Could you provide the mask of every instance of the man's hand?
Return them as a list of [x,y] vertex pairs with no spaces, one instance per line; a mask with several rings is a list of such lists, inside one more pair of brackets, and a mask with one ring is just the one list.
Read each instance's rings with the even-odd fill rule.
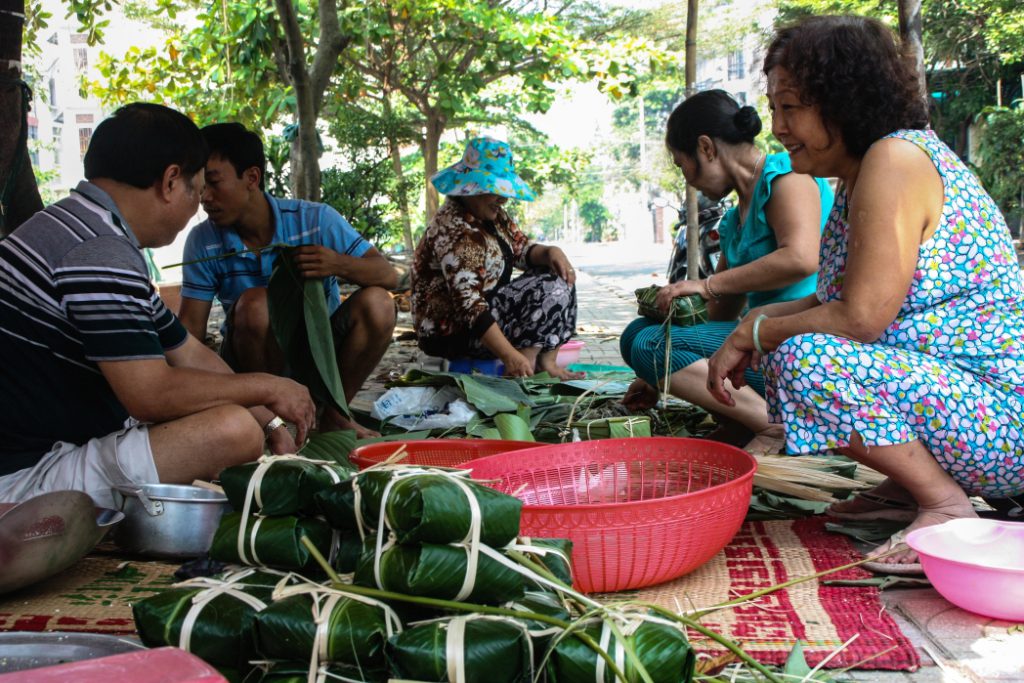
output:
[[340,271],[340,254],[326,247],[317,245],[305,245],[296,248],[294,255],[294,262],[301,275],[305,278],[324,278],[338,275]]
[[293,454],[297,452],[298,448],[293,437],[286,427],[284,425],[272,431],[267,440],[268,445],[272,454],[277,455]]
[[[296,425],[296,434],[292,446],[301,447],[305,442],[309,430],[315,425],[316,411],[315,405],[306,387],[290,379],[279,377],[274,377],[275,385],[272,394],[273,398],[265,403],[266,407],[287,421]],[[287,432],[287,430],[280,429],[275,432]]]

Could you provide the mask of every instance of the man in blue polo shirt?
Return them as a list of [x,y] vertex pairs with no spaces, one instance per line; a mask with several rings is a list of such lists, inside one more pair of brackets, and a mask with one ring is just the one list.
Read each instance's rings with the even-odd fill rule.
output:
[[113,507],[111,487],[160,483],[190,483],[197,478],[212,479],[225,467],[255,460],[263,452],[265,438],[274,453],[294,452],[295,444],[278,415],[298,425],[300,441],[315,419],[315,407],[305,386],[270,374],[234,374],[217,355],[189,334],[163,304],[150,281],[141,248],[168,245],[198,210],[207,150],[199,129],[183,114],[156,104],[134,103],[121,108],[97,126],[83,161],[86,178],[65,198],[31,217],[0,244],[0,377],[0,503],[16,503],[46,492],[71,489],[85,491],[101,506]]
[[[334,208],[321,203],[275,198],[264,192],[266,161],[261,138],[235,122],[208,126],[201,131],[210,149],[202,202],[209,218],[189,233],[184,254],[185,265],[179,318],[192,335],[203,340],[215,296],[228,315],[221,354],[235,371],[284,373],[286,362],[270,327],[266,289],[273,266],[273,254],[257,250],[279,242],[299,246],[294,260],[304,277],[325,278],[325,294],[331,319],[340,374],[347,400],[351,400],[381,359],[390,342],[395,323],[395,308],[388,290],[397,285],[397,271]],[[327,405],[319,424],[320,432],[352,427],[360,437],[376,435]],[[357,284],[360,289],[341,303],[337,279]]]

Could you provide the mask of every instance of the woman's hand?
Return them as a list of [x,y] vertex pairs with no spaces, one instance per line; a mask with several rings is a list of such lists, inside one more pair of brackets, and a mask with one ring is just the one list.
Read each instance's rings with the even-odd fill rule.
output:
[[512,352],[501,358],[504,365],[504,372],[506,377],[528,377],[534,375],[534,363],[517,350],[513,350]]
[[674,299],[695,294],[699,294],[703,297],[703,290],[702,281],[686,280],[682,280],[677,282],[661,287],[656,297],[656,306],[663,313],[667,314]]
[[712,356],[708,362],[708,371],[707,388],[714,398],[724,405],[734,406],[735,402],[730,393],[724,386],[727,378],[737,390],[746,384],[744,372],[748,367],[755,368],[754,363],[760,363],[760,356],[753,347],[752,338],[752,323],[744,321],[726,339],[722,346]]
[[576,280],[575,271],[564,252],[559,247],[547,246],[546,251],[548,266],[552,272],[565,281],[570,287],[574,286]]
[[644,380],[640,378],[636,378],[630,385],[622,400],[622,404],[631,411],[645,411],[651,409],[656,405],[659,398],[659,391]]

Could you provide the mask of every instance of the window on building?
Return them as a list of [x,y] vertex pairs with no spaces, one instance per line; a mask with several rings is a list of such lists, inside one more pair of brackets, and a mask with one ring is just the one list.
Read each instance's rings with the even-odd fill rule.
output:
[[731,80],[742,79],[745,75],[745,62],[742,50],[738,50],[728,55],[728,79]]
[[31,144],[31,141],[37,141],[39,136],[38,131],[38,125],[34,125],[30,123],[27,130],[27,137],[29,141],[29,152],[31,161],[34,166],[39,166],[39,162],[38,145]]
[[80,156],[83,161],[84,157],[89,145],[93,131],[91,127],[81,128],[79,130]]
[[73,49],[73,56],[76,70],[80,72],[86,71],[88,67],[88,53],[86,48],[82,47],[77,47]]
[[61,165],[61,159],[60,155],[62,144],[62,128],[58,126],[54,126],[52,129],[53,145],[54,165],[58,167]]
[[48,82],[49,100],[49,104],[51,108],[57,108],[57,100],[56,83],[55,78],[51,76]]
[[742,106],[747,104],[747,93],[742,91],[734,94],[736,101]]

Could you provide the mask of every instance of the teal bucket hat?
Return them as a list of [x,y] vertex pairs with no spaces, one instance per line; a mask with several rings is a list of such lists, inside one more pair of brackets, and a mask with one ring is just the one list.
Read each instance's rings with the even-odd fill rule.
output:
[[531,201],[535,198],[535,194],[515,172],[512,153],[509,144],[489,137],[478,137],[470,140],[461,160],[451,166],[436,173],[430,180],[440,194],[452,196],[468,196],[484,194],[494,194],[510,198]]

